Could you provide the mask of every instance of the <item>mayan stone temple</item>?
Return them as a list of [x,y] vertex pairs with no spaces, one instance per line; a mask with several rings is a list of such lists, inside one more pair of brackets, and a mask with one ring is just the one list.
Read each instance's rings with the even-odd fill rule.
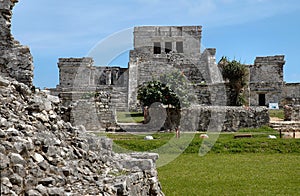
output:
[[[50,196],[81,195],[117,196],[124,195],[136,196],[193,195],[260,195],[274,195],[278,194],[295,195],[299,189],[295,167],[299,157],[299,142],[294,140],[272,140],[278,135],[282,138],[300,138],[300,83],[285,83],[283,72],[286,58],[282,55],[257,57],[252,65],[242,65],[238,63],[243,73],[234,77],[245,80],[238,90],[232,88],[230,78],[224,74],[227,61],[216,62],[216,48],[201,48],[202,26],[150,26],[134,27],[133,48],[128,55],[128,67],[97,65],[92,57],[72,58],[58,58],[59,84],[53,89],[39,89],[33,85],[34,63],[29,47],[18,42],[11,33],[12,19],[12,11],[18,0],[0,0],[0,195]],[[270,111],[284,113],[284,119],[275,120]],[[244,95],[248,103],[233,101],[235,95]],[[161,91],[150,89],[157,83]],[[141,85],[149,94],[141,95]],[[131,119],[133,113],[139,119],[139,123]],[[246,132],[241,128],[261,128]],[[152,99],[158,91],[162,95],[157,99]],[[54,2],[47,10],[58,7]],[[145,97],[151,99],[148,103],[140,98]],[[121,113],[127,121],[120,121]],[[79,6],[73,6],[77,15]],[[171,188],[180,189],[181,193],[172,190]],[[273,111],[279,107],[284,110]],[[211,150],[209,156],[203,157]],[[114,52],[116,48],[110,45]],[[150,81],[149,86],[144,84]],[[187,96],[186,102],[182,101]],[[173,89],[169,83],[173,83]]]
[[[107,129],[116,126],[116,111],[135,111],[141,109],[137,99],[137,91],[139,86],[146,82],[154,79],[165,73],[171,72],[175,70],[182,72],[186,77],[192,87],[193,91],[197,98],[197,105],[210,107],[217,106],[228,108],[230,97],[230,91],[220,72],[215,56],[216,52],[216,48],[208,48],[201,51],[202,26],[142,26],[134,28],[134,49],[130,51],[129,58],[128,68],[114,67],[99,65],[94,65],[93,59],[89,57],[77,58],[60,58],[58,63],[59,71],[59,84],[55,89],[51,89],[51,93],[60,97],[64,106],[72,106],[69,110],[68,120],[78,125],[83,124],[89,130]],[[270,103],[276,103],[280,106],[287,104],[300,104],[300,83],[285,83],[283,79],[283,69],[285,62],[284,55],[277,55],[275,56],[257,57],[253,65],[246,65],[249,71],[249,79],[247,88],[245,88],[246,99],[249,100],[250,106],[269,106]]]

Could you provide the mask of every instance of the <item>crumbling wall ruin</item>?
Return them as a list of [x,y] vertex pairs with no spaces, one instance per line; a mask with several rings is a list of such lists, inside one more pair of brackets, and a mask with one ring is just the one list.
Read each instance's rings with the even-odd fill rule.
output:
[[[1,46],[0,103],[0,169],[1,173],[0,195],[116,195],[163,195],[157,176],[155,162],[158,158],[157,154],[142,153],[120,154],[112,152],[112,141],[106,138],[88,134],[83,127],[75,127],[61,119],[60,114],[62,112],[59,99],[38,90],[31,92],[33,70],[29,49],[24,49],[24,56],[14,59],[17,51],[22,50],[22,46],[10,46],[6,48]],[[1,0],[0,5],[1,13],[0,24],[3,25],[3,16],[10,19],[12,6],[18,1]],[[5,34],[8,29],[1,29],[1,42],[5,43]],[[24,74],[24,77],[17,74]]]
[[284,107],[284,112],[285,120],[288,121],[300,121],[300,105],[287,105],[285,106]]
[[157,172],[155,168],[155,162],[158,158],[158,154],[145,154],[141,153],[129,154],[117,154],[112,151],[112,141],[106,138],[93,135],[86,133],[82,127],[77,128],[68,123],[64,122],[60,117],[59,100],[50,97],[42,92],[32,94],[28,86],[15,81],[11,82],[0,76],[0,147],[1,195],[163,195],[157,177]]
[[286,83],[283,88],[282,94],[282,98],[281,105],[300,105],[300,83]]
[[116,111],[125,111],[127,108],[127,86],[128,76],[126,68],[101,66],[94,66],[93,58],[85,57],[83,58],[60,58],[58,63],[60,79],[60,82],[56,89],[51,89],[51,93],[59,96],[64,106],[69,108],[69,112],[65,113],[65,118],[74,125],[84,125],[88,131],[94,131],[113,130],[117,128],[116,119]]
[[[78,96],[71,97],[71,94],[76,92],[92,94],[99,90],[107,93],[110,98],[108,103],[104,103],[105,107],[111,108],[113,110],[102,114],[102,119],[112,119],[102,121],[97,120],[97,115],[93,115],[97,110],[88,109],[94,113],[81,118],[82,122],[90,130],[96,130],[97,128],[93,122],[98,122],[102,125],[99,129],[104,130],[111,126],[110,130],[116,129],[115,116],[115,109],[121,111],[140,110],[141,108],[137,99],[137,91],[140,85],[151,80],[160,80],[161,76],[176,71],[180,72],[184,75],[189,86],[189,92],[198,98],[194,104],[210,106],[229,106],[233,92],[226,81],[224,81],[219,68],[216,63],[216,49],[212,48],[208,48],[203,51],[200,50],[202,26],[184,26],[180,27],[170,26],[146,26],[144,27],[135,27],[134,32],[134,50],[130,51],[129,67],[124,69],[109,67],[104,67],[100,69],[92,65],[94,61],[90,58],[63,58],[59,59],[60,79],[60,83],[56,89],[56,93],[60,95],[65,105],[75,103],[76,107],[73,107],[74,114],[80,119],[80,115],[84,115],[84,107],[89,108],[95,106],[95,100],[80,100],[80,104],[77,104]],[[285,63],[283,54],[274,56],[257,57],[253,65],[248,65],[249,75],[249,84],[245,88],[245,100],[252,106],[268,106],[269,103],[277,103],[281,106],[285,103],[291,103],[295,104],[300,101],[299,88],[300,85],[294,84],[285,84],[283,80],[283,67]],[[245,127],[252,127],[252,120],[245,124]],[[75,118],[70,117],[72,123],[75,123]],[[229,114],[228,120],[233,120]],[[120,72],[122,76],[118,79]],[[267,122],[266,118],[263,122]]]
[[8,76],[14,78],[18,81],[23,83],[29,86],[32,86],[33,76],[33,64],[31,55],[30,50],[27,46],[23,46],[17,41],[13,37],[11,33],[11,26],[12,10],[15,4],[19,0],[2,0],[0,3],[0,75],[4,76]]
[[167,130],[168,129],[174,130],[176,126],[180,126],[182,131],[210,131],[215,132],[219,131],[226,132],[234,132],[240,129],[245,128],[258,128],[265,125],[267,126],[269,123],[269,116],[268,109],[263,107],[251,107],[247,108],[243,107],[223,106],[202,106],[198,105],[185,109],[179,110],[172,108],[166,109],[168,114],[163,129]]

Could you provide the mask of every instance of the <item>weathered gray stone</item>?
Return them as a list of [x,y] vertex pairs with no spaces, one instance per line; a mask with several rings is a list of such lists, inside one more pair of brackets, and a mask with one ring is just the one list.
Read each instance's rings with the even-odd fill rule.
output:
[[172,113],[173,115],[182,116],[178,118],[170,116],[169,115],[164,126],[164,129],[170,129],[179,122],[173,119],[180,119],[180,127],[181,131],[198,131],[196,130],[205,131],[213,131],[217,132],[220,131],[231,132],[236,131],[242,128],[256,128],[260,127],[264,125],[268,125],[270,120],[268,110],[266,107],[252,107],[248,108],[244,107],[220,106],[204,106],[196,105],[187,109],[183,109],[177,113]]
[[[13,46],[14,42],[11,36],[9,27],[5,25],[4,29],[0,28],[0,65],[0,75],[13,76],[15,78],[8,78],[9,82],[4,81],[0,87],[0,126],[1,190],[1,195],[82,195],[116,195],[118,191],[117,187],[122,188],[123,193],[129,195],[150,195],[153,191],[153,186],[148,179],[154,177],[147,173],[143,173],[142,169],[154,170],[155,165],[152,159],[134,159],[128,155],[120,156],[112,151],[112,141],[106,138],[99,138],[85,132],[83,127],[77,128],[59,118],[59,114],[64,111],[61,107],[57,98],[48,96],[45,92],[32,92],[30,87],[25,84],[31,85],[31,79],[29,49],[21,46]],[[99,106],[95,111],[104,116],[103,122],[108,124],[113,113],[108,111],[111,97],[107,92],[100,91],[95,97]],[[8,12],[9,22],[11,15],[11,10],[16,0],[0,1],[1,21],[3,12]],[[121,160],[128,163],[133,160],[133,167],[140,167],[138,174],[131,178],[132,171],[127,170],[119,163]],[[159,186],[156,195],[164,195]],[[134,190],[129,190],[133,186],[139,187]],[[110,78],[112,83],[117,78]],[[4,33],[7,37],[2,40]],[[115,71],[122,69],[110,69]],[[126,93],[121,96],[126,97]],[[112,74],[116,76],[116,72]]]
[[40,196],[43,195],[36,190],[28,190],[26,193],[27,196]]
[[47,195],[48,193],[47,192],[47,188],[41,184],[40,184],[36,186],[36,189],[43,195]]
[[130,153],[130,156],[137,159],[150,159],[154,161],[154,162],[158,160],[159,156],[159,154],[155,153]]
[[49,120],[49,118],[47,114],[41,113],[33,113],[33,116],[37,118],[39,120],[43,122],[48,122]]
[[284,105],[284,110],[285,120],[288,121],[300,121],[300,105],[295,105],[291,106],[287,105],[285,107]]
[[120,160],[120,162],[124,168],[129,169],[133,169],[131,168],[138,167],[140,169],[144,171],[145,170],[149,170],[154,167],[153,162],[151,159],[129,159],[127,160]]
[[54,187],[52,188],[48,188],[48,192],[49,196],[59,196],[66,195],[64,193],[64,189],[62,188],[58,188]]
[[1,187],[3,185],[9,188],[12,188],[12,184],[9,179],[10,178],[5,177],[2,177],[1,180]]
[[9,80],[4,79],[1,75],[0,77],[0,86],[2,86],[6,87],[10,84]]
[[44,157],[40,154],[38,153],[34,153],[33,158],[36,162],[40,163],[40,162],[44,161]]
[[26,176],[26,171],[23,165],[17,164],[13,166],[13,168],[14,172],[23,178]]
[[26,163],[26,162],[23,157],[19,154],[15,153],[12,153],[9,155],[11,163],[17,165],[15,164],[25,165]]
[[5,0],[0,2],[1,7],[0,14],[0,21],[2,21],[0,24],[0,65],[1,63],[0,70],[0,75],[14,78],[20,82],[22,82],[30,86],[32,85],[33,75],[33,68],[32,57],[30,53],[29,48],[25,46],[21,46],[17,41],[16,42],[11,34],[10,26],[11,28],[11,22],[12,10],[17,0]]
[[0,169],[2,170],[8,167],[10,162],[9,158],[5,155],[1,153],[0,154],[0,161],[1,159],[0,164]]
[[14,142],[14,147],[17,153],[26,153],[26,145],[22,142],[16,142],[15,144]]
[[55,179],[51,177],[46,177],[48,178],[41,179],[38,183],[43,185],[44,186],[54,185],[55,183]]
[[16,185],[20,187],[21,186],[23,186],[23,178],[17,174],[16,173],[11,176],[10,177],[10,182],[14,185]]
[[14,128],[10,128],[6,130],[6,134],[9,136],[15,136],[19,135],[19,131]]
[[[4,138],[8,135],[3,131],[5,130],[0,129],[0,138]],[[2,120],[2,119],[1,118],[1,120]],[[2,123],[1,122],[1,124],[2,124]],[[4,123],[3,122],[3,124],[4,124]]]

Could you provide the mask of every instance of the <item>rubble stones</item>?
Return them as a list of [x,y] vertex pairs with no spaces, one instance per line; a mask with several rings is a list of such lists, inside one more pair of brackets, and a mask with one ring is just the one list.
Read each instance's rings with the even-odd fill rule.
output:
[[[15,41],[10,31],[11,23],[12,9],[17,0],[0,0],[0,105],[0,126],[1,190],[0,195],[43,195],[47,196],[74,195],[115,195],[119,194],[136,195],[163,195],[158,180],[154,185],[147,179],[158,177],[149,170],[155,170],[154,161],[151,167],[139,174],[140,179],[130,177],[137,174],[135,170],[118,162],[136,160],[128,155],[119,155],[112,152],[112,141],[105,138],[101,138],[81,132],[70,124],[63,121],[60,117],[62,111],[58,105],[60,100],[50,96],[45,92],[39,91],[35,93],[32,89],[33,68],[32,59],[29,48],[21,45]],[[139,187],[134,189],[130,187]]]
[[1,123],[0,128],[1,188],[1,195],[19,195],[25,193],[28,195],[101,195],[163,195],[160,186],[155,168],[155,162],[158,157],[157,154],[138,153],[132,154],[117,154],[112,152],[112,140],[103,137],[99,138],[82,131],[83,127],[79,128],[74,127],[69,123],[62,121],[56,111],[60,112],[57,103],[50,102],[46,109],[44,100],[48,100],[44,92],[37,92],[34,94],[27,92],[28,87],[21,85],[17,82],[10,81],[8,85],[0,87],[0,113]]
[[300,105],[286,105],[284,108],[284,112],[285,120],[288,121],[300,121]]

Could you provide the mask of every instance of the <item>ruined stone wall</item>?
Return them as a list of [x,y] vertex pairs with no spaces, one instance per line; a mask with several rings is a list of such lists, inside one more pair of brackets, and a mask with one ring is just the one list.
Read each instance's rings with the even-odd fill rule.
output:
[[300,105],[286,105],[285,107],[284,105],[284,109],[285,119],[287,121],[300,121]]
[[19,0],[2,0],[0,3],[0,74],[3,76],[8,76],[14,78],[19,81],[29,86],[32,86],[33,76],[33,66],[32,57],[29,49],[27,46],[23,46],[17,41],[13,37],[11,33],[11,24],[12,10],[15,4]]
[[117,154],[112,151],[112,141],[106,138],[93,135],[86,133],[84,127],[75,127],[60,118],[59,100],[41,92],[32,93],[29,87],[16,81],[11,82],[0,75],[0,166],[1,174],[0,195],[163,195],[158,179],[155,163],[159,155],[155,154],[140,153],[126,154]]
[[[68,122],[63,121],[60,116],[63,111],[58,98],[39,91],[31,92],[32,78],[32,64],[29,49],[21,46],[11,46],[10,24],[11,10],[13,6],[17,1],[1,0],[0,5],[1,14],[0,19],[1,52],[0,97],[0,169],[1,173],[0,195],[108,195],[163,195],[157,175],[155,162],[158,158],[157,154],[140,153],[124,154],[117,154],[112,151],[112,141],[106,138],[88,134],[83,126],[75,127]],[[100,103],[105,102],[102,95],[97,95],[96,100],[101,99]],[[25,75],[19,77],[19,73]],[[102,108],[103,104],[98,107]]]
[[300,105],[300,83],[286,83],[283,88],[282,93],[282,98],[281,105]]
[[[94,60],[89,57],[84,57],[82,58],[60,58],[58,63],[59,71],[59,78],[60,82],[58,88],[71,88],[75,89],[78,87],[94,87],[102,85],[110,85],[123,86],[127,86],[126,68],[115,67],[101,66],[94,66]],[[124,76],[125,73],[125,78]]]
[[261,107],[254,107],[246,108],[242,107],[220,106],[193,106],[190,108],[181,110],[169,109],[167,119],[163,129],[171,129],[179,124],[182,131],[219,131],[226,132],[237,131],[242,128],[256,128],[260,127],[264,125],[268,125],[269,121],[269,116],[267,108]]
[[[270,103],[280,103],[281,99],[281,95],[284,83],[283,82],[283,67],[285,63],[284,56],[282,55],[276,55],[278,56],[257,57],[254,64],[249,66],[250,70],[250,91],[251,89],[250,98],[250,104],[255,106],[260,105],[267,105]],[[261,101],[259,101],[259,97],[261,97]],[[266,99],[263,101],[263,97]],[[260,102],[265,102],[261,104]]]
[[[72,124],[77,125],[84,125],[88,131],[96,131],[105,130],[108,128],[112,129],[116,127],[115,112],[116,110],[121,111],[125,111],[127,108],[127,86],[128,76],[127,69],[118,67],[97,66],[93,66],[93,58],[83,57],[85,58],[60,58],[58,63],[60,74],[60,82],[56,89],[51,90],[53,95],[58,95],[61,99],[64,106],[70,108],[70,112],[67,115],[66,119],[69,119]],[[95,95],[100,95],[103,97],[98,97]]]
[[59,95],[61,100],[65,107],[67,107],[68,112],[63,114],[64,118],[74,126],[78,126],[82,125],[89,131],[102,131],[115,129],[117,127],[116,122],[116,107],[112,101],[112,95],[113,89],[108,86],[103,86],[99,89],[93,88],[84,88],[76,91],[70,92],[61,92]]

